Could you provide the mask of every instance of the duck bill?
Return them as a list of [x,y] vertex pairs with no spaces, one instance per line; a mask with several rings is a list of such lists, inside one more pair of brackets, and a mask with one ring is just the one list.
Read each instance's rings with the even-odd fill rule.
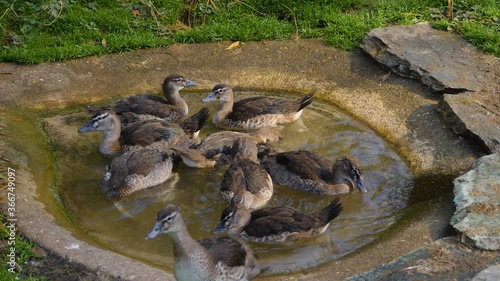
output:
[[221,221],[212,232],[214,234],[219,234],[225,231],[226,229],[226,228],[223,221]]
[[202,102],[205,103],[213,101],[217,99],[215,93],[213,92],[211,92],[208,96],[202,99]]
[[185,82],[185,87],[189,87],[196,86],[197,84],[196,82],[189,80],[186,79]]
[[355,181],[355,184],[359,191],[363,193],[367,193],[367,189],[365,188],[361,179],[359,179]]
[[159,222],[157,222],[153,227],[152,229],[145,237],[146,240],[152,239],[156,237],[161,234],[160,231],[162,224]]
[[77,131],[80,133],[83,133],[91,131],[95,131],[95,127],[94,129],[93,124],[94,123],[90,122],[87,123]]

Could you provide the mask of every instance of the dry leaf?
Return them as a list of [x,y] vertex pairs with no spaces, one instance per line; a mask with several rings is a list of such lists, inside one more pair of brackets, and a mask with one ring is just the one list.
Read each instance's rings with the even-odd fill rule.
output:
[[102,46],[106,48],[107,47],[107,43],[105,39],[103,38],[101,41]]
[[240,46],[240,41],[235,41],[237,42],[232,43],[230,46],[225,49],[226,50],[230,50],[239,46]]
[[140,10],[136,9],[133,9],[132,12],[135,16],[139,16],[140,14]]

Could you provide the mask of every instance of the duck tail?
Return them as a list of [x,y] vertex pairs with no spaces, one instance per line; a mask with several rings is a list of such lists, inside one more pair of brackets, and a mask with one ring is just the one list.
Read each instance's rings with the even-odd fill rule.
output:
[[339,216],[339,215],[343,209],[343,207],[341,203],[339,203],[339,198],[336,198],[327,206],[320,211],[318,213],[319,216],[321,221],[326,225],[327,224],[334,219]]
[[210,111],[208,107],[204,107],[196,113],[182,121],[180,125],[187,134],[192,135],[199,131],[204,125],[207,120],[208,120]]
[[314,94],[316,93],[312,92],[303,97],[299,100],[300,102],[300,106],[298,110],[296,111],[300,111],[301,110],[312,103]]

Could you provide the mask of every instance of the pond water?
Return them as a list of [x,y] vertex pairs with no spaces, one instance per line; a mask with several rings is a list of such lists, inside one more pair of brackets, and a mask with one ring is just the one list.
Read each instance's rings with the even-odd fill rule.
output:
[[[111,198],[101,195],[100,188],[102,171],[109,160],[97,152],[98,141],[103,137],[101,132],[78,134],[76,130],[91,118],[80,110],[78,112],[59,114],[45,119],[45,126],[55,149],[60,176],[59,196],[71,221],[85,233],[86,238],[101,246],[170,271],[173,271],[173,252],[171,240],[165,235],[152,240],[144,240],[145,236],[154,224],[157,211],[170,203],[180,206],[182,215],[192,236],[197,239],[213,236],[211,232],[215,227],[226,204],[219,195],[218,186],[224,172],[224,168],[206,169],[195,169],[181,165],[174,169],[175,175],[168,182],[136,193],[127,198]],[[303,149],[315,151],[333,159],[345,154],[355,156],[362,165],[367,193],[363,194],[358,191],[339,197],[345,209],[330,225],[324,234],[310,239],[278,244],[250,244],[256,251],[262,266],[267,267],[270,274],[290,272],[312,267],[338,258],[356,250],[378,238],[382,232],[397,221],[403,208],[407,206],[414,180],[407,165],[387,143],[367,127],[330,105],[316,99],[313,104],[305,109],[301,118],[295,122],[279,126],[283,141],[274,145],[281,150],[292,150]],[[290,206],[306,212],[313,212],[327,205],[334,197],[323,197],[288,189],[275,185],[275,193],[269,204],[273,206]],[[182,93],[190,107],[190,116],[204,106],[209,106],[213,112],[216,108],[216,103],[202,104],[201,100],[206,93]],[[200,137],[218,131],[210,120],[202,130]],[[237,92],[236,100],[253,95],[275,95],[271,93]],[[287,98],[300,97],[287,94]]]

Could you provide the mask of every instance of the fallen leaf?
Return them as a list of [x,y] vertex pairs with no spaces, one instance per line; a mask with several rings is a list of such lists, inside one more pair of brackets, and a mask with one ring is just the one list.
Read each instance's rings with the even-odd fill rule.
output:
[[142,13],[139,12],[141,11],[137,9],[133,9],[132,12],[134,15],[138,16]]
[[237,41],[233,43],[224,50],[230,50],[239,46],[240,46],[240,41]]
[[101,41],[102,46],[106,48],[107,47],[107,43],[105,39],[103,38]]

